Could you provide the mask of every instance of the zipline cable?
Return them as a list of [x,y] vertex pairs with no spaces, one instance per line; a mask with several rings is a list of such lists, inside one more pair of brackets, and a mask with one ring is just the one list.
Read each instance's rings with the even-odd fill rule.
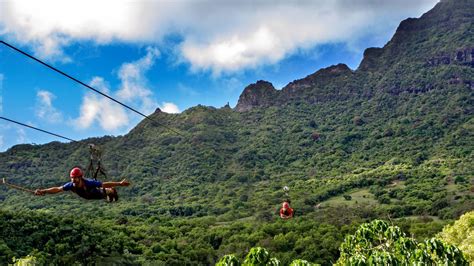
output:
[[155,120],[135,109],[129,106],[98,90],[92,87],[64,72],[52,66],[33,56],[9,44],[2,40],[0,40],[0,44],[1,43],[10,48],[34,60],[56,72],[76,82],[97,93],[122,106],[142,116],[156,124],[160,126],[164,127],[173,132],[184,137],[185,137],[183,134]]
[[11,188],[12,188],[23,191],[30,193],[35,194],[35,191],[34,191],[30,189],[24,188],[24,187],[12,184],[6,182],[5,178],[2,178],[2,180],[1,184],[3,184]]
[[[88,173],[90,173],[94,172],[93,176],[97,181],[97,174],[100,172],[102,175],[107,176],[105,171],[101,166],[100,160],[100,155],[99,151],[94,144],[89,144],[89,146],[91,154],[91,160],[87,169]],[[38,128],[19,122],[5,117],[0,116],[0,120],[1,119],[23,126],[45,133],[58,137],[74,142],[79,143],[79,142],[70,138],[65,137],[61,135],[54,133]],[[26,190],[17,186],[11,185],[14,188],[22,190]],[[95,167],[94,166],[93,160],[97,161],[98,165],[99,166]],[[11,186],[5,182],[5,178],[2,182],[8,186]]]
[[70,138],[65,137],[61,135],[57,134],[44,130],[28,125],[14,120],[9,119],[5,117],[0,116],[0,120],[1,119],[14,123],[30,128],[45,133],[58,137],[74,142],[79,142],[75,140]]

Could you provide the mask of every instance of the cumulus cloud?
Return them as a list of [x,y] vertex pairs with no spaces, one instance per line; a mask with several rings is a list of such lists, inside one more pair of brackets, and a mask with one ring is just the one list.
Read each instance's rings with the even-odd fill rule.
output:
[[[118,76],[121,82],[118,88],[114,91],[112,91],[106,81],[101,77],[94,77],[90,83],[91,86],[106,94],[111,96],[126,104],[134,106],[138,106],[139,111],[145,114],[149,114],[153,112],[159,104],[154,100],[153,93],[148,86],[145,74],[155,62],[160,53],[156,48],[148,47],[146,55],[138,60],[133,62],[124,63],[119,69]],[[73,120],[73,124],[82,129],[89,128],[96,121],[104,130],[113,131],[128,125],[131,120],[124,108],[111,100],[91,92],[85,95],[81,104],[79,117]],[[171,106],[165,105],[171,111],[178,110],[177,106],[174,110]]]
[[[105,130],[110,131],[116,130],[118,128],[125,126],[129,123],[129,119],[123,107],[108,99],[91,92],[88,92],[84,97],[80,109],[80,116],[74,120],[74,124],[77,128],[86,129],[92,126],[95,121]],[[94,77],[90,83],[91,86],[106,94],[111,94],[107,84],[102,77]]]
[[180,111],[177,105],[173,103],[169,102],[163,102],[159,107],[163,112],[168,113],[180,113]]
[[50,123],[57,123],[62,121],[63,120],[63,116],[61,112],[56,109],[53,105],[53,101],[56,97],[55,95],[48,91],[44,90],[41,90],[37,92],[37,96],[35,114],[38,118],[42,119]]
[[160,54],[157,48],[147,47],[147,54],[142,58],[134,62],[122,64],[118,72],[119,79],[121,80],[121,85],[117,93],[119,100],[129,103],[132,103],[137,106],[141,106],[141,109],[147,114],[152,113],[158,104],[152,99],[152,91],[148,88],[145,74],[153,65],[156,59]]
[[271,64],[280,60],[291,54],[320,44],[334,42],[353,42],[364,35],[376,36],[389,30],[402,19],[409,16],[418,16],[433,6],[439,0],[401,0],[397,1],[385,0],[376,1],[372,0],[307,0],[297,1],[279,0],[275,1],[251,0],[235,1],[231,0],[215,1],[211,0],[193,1],[105,0],[73,0],[69,1],[53,0],[8,0],[0,2],[0,32],[24,44],[33,44],[33,48],[38,55],[51,58],[60,57],[67,59],[62,48],[75,41],[90,40],[102,44],[118,41],[137,43],[161,43],[167,36],[179,35],[182,40],[177,51],[183,62],[188,62],[193,70],[208,70],[216,74],[257,67],[263,64]]

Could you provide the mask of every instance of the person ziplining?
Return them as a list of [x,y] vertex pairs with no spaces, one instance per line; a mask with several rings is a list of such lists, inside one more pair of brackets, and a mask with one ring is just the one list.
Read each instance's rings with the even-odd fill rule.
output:
[[89,200],[98,199],[105,199],[109,202],[118,201],[118,195],[117,191],[114,187],[123,186],[128,186],[131,184],[125,179],[119,182],[110,181],[108,182],[101,182],[101,181],[84,178],[84,174],[83,170],[79,167],[73,167],[70,172],[70,177],[71,181],[67,183],[62,186],[46,188],[47,189],[36,189],[35,195],[42,196],[46,194],[55,194],[66,191],[71,191],[81,197]]
[[283,201],[282,206],[282,207],[279,212],[280,216],[280,218],[285,219],[289,219],[293,218],[294,211],[289,205],[291,201],[290,202],[289,193],[289,188],[288,186],[284,186],[283,189],[286,199]]
[[[12,188],[32,193],[39,196],[42,196],[46,194],[54,194],[66,191],[71,191],[83,198],[88,199],[105,199],[109,202],[118,201],[118,194],[115,187],[122,186],[129,186],[130,182],[125,179],[119,182],[114,181],[104,182],[98,181],[97,177],[99,173],[106,177],[106,173],[101,164],[101,153],[97,146],[89,143],[89,147],[91,155],[90,162],[87,171],[89,179],[84,177],[84,171],[79,167],[74,167],[70,172],[71,181],[62,186],[43,189],[30,190],[17,185],[10,184],[6,182],[5,178],[3,178],[1,183]],[[78,141],[39,128],[33,127],[23,123],[0,116],[1,119],[40,131],[52,135],[75,142]],[[90,179],[91,177],[95,180]]]
[[[86,171],[90,178],[92,173],[93,180],[84,177],[84,173],[82,169],[78,167],[74,167],[70,172],[71,181],[59,187],[52,187],[45,189],[38,189],[34,191],[16,185],[10,184],[3,178],[1,183],[12,188],[28,192],[37,195],[54,194],[66,191],[71,191],[86,199],[106,199],[110,202],[118,200],[118,195],[115,187],[120,186],[128,186],[131,184],[125,179],[119,182],[105,182],[97,181],[97,174],[106,175],[100,163],[100,153],[96,154],[97,150],[94,145],[90,146],[91,156],[91,162]],[[50,65],[27,53],[1,40],[0,44],[7,46],[15,51],[28,57],[56,72],[76,82],[110,100],[142,116],[156,124],[165,128],[179,135],[183,134],[165,125],[129,106],[90,86],[68,74]],[[74,142],[78,141],[44,130],[4,117],[0,117],[1,119],[40,131],[52,135]],[[97,168],[93,168],[93,159],[98,163]]]
[[[131,184],[124,179],[119,182],[102,182],[97,180],[98,174],[101,174],[104,178],[108,178],[106,172],[101,163],[101,151],[95,144],[89,144],[90,160],[86,173],[79,167],[75,167],[71,169],[70,174],[71,181],[60,187],[54,187],[46,189],[37,189],[34,195],[54,194],[66,191],[71,191],[83,198],[88,199],[105,199],[109,202],[118,201],[118,194],[115,187],[120,186],[128,186]],[[88,179],[84,176],[90,177]]]
[[280,218],[284,219],[288,219],[293,218],[293,212],[294,212],[292,208],[290,208],[289,202],[286,201],[282,203],[282,208],[280,210]]

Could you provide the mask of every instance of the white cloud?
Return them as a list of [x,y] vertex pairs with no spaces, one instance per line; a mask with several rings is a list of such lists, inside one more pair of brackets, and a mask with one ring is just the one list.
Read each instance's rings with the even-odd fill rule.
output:
[[208,70],[216,74],[257,67],[263,64],[272,64],[297,51],[325,43],[338,42],[354,43],[362,36],[378,36],[392,30],[400,20],[409,16],[418,16],[433,6],[439,0],[359,0],[313,0],[291,1],[287,0],[265,1],[244,0],[240,1],[229,0],[215,1],[209,0],[191,1],[125,0],[72,0],[68,1],[56,0],[0,0],[0,32],[21,43],[33,46],[35,53],[46,58],[58,58],[68,60],[62,48],[76,41],[89,40],[102,44],[118,41],[137,43],[161,43],[166,36],[178,34],[183,41],[178,47],[178,52],[183,61],[190,63],[193,70]]
[[62,113],[55,108],[52,103],[56,96],[50,92],[45,90],[41,90],[37,92],[37,102],[36,104],[37,106],[35,110],[35,115],[39,118],[44,120],[50,123],[57,123],[62,121],[63,117]]
[[[80,109],[80,116],[76,119],[74,119],[73,124],[80,129],[86,129],[92,126],[94,122],[98,122],[103,129],[108,131],[112,131],[127,125],[129,121],[128,117],[123,107],[108,99],[91,92],[88,92],[84,97]],[[94,77],[90,84],[93,87],[106,94],[110,94],[108,86],[102,77]]]
[[173,103],[169,102],[163,102],[159,107],[163,112],[168,113],[180,113],[178,106]]
[[[27,137],[27,133],[24,128],[21,127],[17,125],[13,125],[8,123],[4,121],[6,123],[0,123],[0,152],[4,151],[8,148],[14,145],[20,144],[29,143],[31,142],[29,138]],[[28,121],[25,123],[31,126],[35,126],[30,122],[32,121]]]
[[121,81],[121,86],[117,93],[119,100],[127,103],[131,103],[137,106],[141,106],[141,110],[147,114],[152,113],[158,105],[152,98],[152,91],[148,88],[145,73],[154,63],[156,59],[160,54],[156,48],[148,47],[147,50],[147,54],[142,58],[134,62],[123,64],[120,68],[118,74],[119,78]]
[[3,85],[4,75],[0,73],[0,115],[3,111]]
[[[100,77],[94,77],[90,84],[94,88],[122,102],[134,106],[139,106],[138,110],[145,114],[150,114],[159,106],[153,97],[153,92],[148,88],[147,81],[145,74],[154,63],[160,52],[155,48],[149,47],[145,56],[136,61],[122,64],[118,72],[118,76],[121,82],[119,87],[115,92],[110,89],[108,84]],[[73,120],[73,124],[78,128],[83,129],[89,128],[94,122],[98,122],[103,129],[109,131],[113,131],[124,127],[128,125],[131,119],[123,107],[107,98],[98,95],[91,92],[85,95],[81,104],[79,117]],[[166,107],[172,110],[178,110],[171,107]],[[137,116],[134,112],[129,114]]]

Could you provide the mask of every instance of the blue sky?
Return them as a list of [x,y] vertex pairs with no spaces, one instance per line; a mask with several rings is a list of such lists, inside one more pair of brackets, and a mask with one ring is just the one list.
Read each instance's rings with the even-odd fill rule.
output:
[[[324,67],[343,62],[353,69],[358,67],[365,47],[382,47],[390,38],[401,20],[410,17],[418,17],[436,4],[437,0],[405,0],[393,1],[355,0],[252,1],[248,0],[216,1],[205,0],[191,1],[116,0],[112,1],[7,0],[0,2],[0,38],[34,55],[90,85],[147,114],[158,108],[171,113],[178,113],[199,104],[221,107],[228,103],[234,107],[244,87],[260,79],[272,82],[278,90],[295,79],[302,78]],[[131,112],[4,46],[0,46],[0,115],[78,140],[96,136],[125,134],[144,118]],[[63,140],[0,120],[0,152],[20,143],[44,143]]]

